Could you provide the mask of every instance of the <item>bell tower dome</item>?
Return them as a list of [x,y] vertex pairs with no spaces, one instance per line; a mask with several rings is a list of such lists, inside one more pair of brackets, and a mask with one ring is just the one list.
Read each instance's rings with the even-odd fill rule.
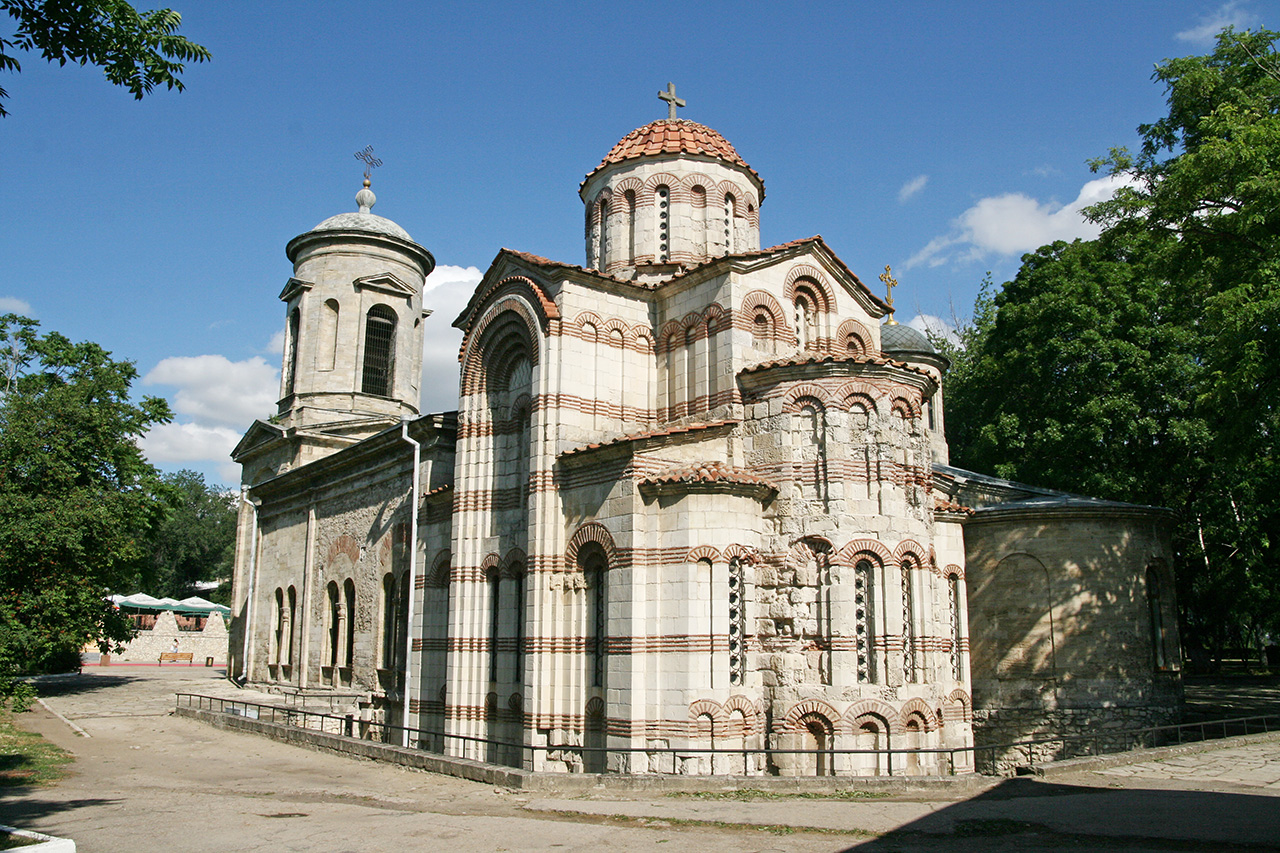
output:
[[759,207],[764,198],[764,182],[720,133],[706,126],[675,116],[677,106],[684,106],[671,85],[658,95],[669,103],[669,118],[653,122],[631,132],[616,144],[582,183],[579,194],[585,205],[586,266],[622,278],[648,280],[664,278],[715,257],[759,249]]
[[279,297],[286,305],[286,337],[278,415],[281,426],[324,432],[335,430],[353,436],[378,431],[394,421],[419,414],[423,318],[431,313],[423,309],[423,285],[435,264],[432,255],[395,222],[370,212],[376,200],[367,175],[356,199],[358,210],[333,216],[288,242],[285,251],[295,270]]

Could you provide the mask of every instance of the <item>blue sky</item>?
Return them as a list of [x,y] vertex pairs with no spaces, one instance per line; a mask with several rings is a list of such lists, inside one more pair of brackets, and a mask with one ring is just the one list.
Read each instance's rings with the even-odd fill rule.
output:
[[689,104],[680,115],[720,130],[766,181],[760,228],[763,246],[820,233],[864,281],[876,287],[885,263],[895,268],[899,317],[968,315],[985,271],[1002,283],[1015,273],[1021,254],[1053,239],[1092,235],[1075,210],[1110,189],[1084,162],[1137,139],[1136,126],[1162,116],[1164,92],[1150,78],[1154,64],[1168,57],[1208,52],[1221,25],[1280,27],[1277,2],[1184,0],[1046,3],[607,3],[226,2],[175,0],[187,36],[212,50],[212,63],[187,67],[185,93],[160,91],[137,103],[91,68],[58,68],[26,55],[21,75],[4,75],[11,117],[0,119],[0,169],[8,195],[0,231],[0,311],[18,310],[73,338],[95,340],[140,369],[139,392],[167,396],[178,416],[142,442],[151,460],[166,470],[193,467],[215,483],[239,479],[225,454],[252,419],[274,412],[284,308],[275,298],[290,274],[284,243],[332,214],[353,209],[362,169],[352,153],[371,144],[385,165],[374,173],[377,213],[395,220],[434,254],[440,269],[429,281],[426,406],[447,409],[456,395],[456,331],[449,326],[481,272],[502,246],[581,264],[584,253],[578,184],[618,139],[667,110],[655,94],[671,80]]

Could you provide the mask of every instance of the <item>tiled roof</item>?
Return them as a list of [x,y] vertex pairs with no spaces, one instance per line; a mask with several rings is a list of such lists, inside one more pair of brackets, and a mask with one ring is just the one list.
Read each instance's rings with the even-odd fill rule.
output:
[[975,511],[973,508],[951,501],[939,498],[935,498],[933,510],[936,512],[953,513],[968,515],[973,515]]
[[448,483],[431,489],[424,493],[423,498],[431,498],[445,493],[453,489],[454,485],[452,483]]
[[584,183],[604,167],[631,159],[666,154],[696,154],[714,157],[744,168],[752,174],[760,186],[763,201],[763,182],[759,175],[740,157],[732,145],[718,132],[708,127],[686,119],[662,119],[632,131],[621,139],[608,153],[598,166],[584,178]]
[[719,483],[729,483],[762,487],[776,492],[778,488],[774,483],[747,470],[735,467],[719,461],[707,461],[684,467],[675,467],[647,476],[640,481],[642,485],[708,484]]
[[746,373],[780,367],[828,363],[853,363],[886,365],[911,371],[932,378],[927,371],[896,360],[874,355],[851,355],[824,353],[805,351],[792,356],[763,362],[744,368],[740,373]]
[[665,428],[621,436],[604,442],[592,443],[564,451],[560,456],[568,456],[592,450],[648,439],[685,434],[693,432],[725,426],[736,425],[740,421],[733,419],[727,419],[700,423],[694,423],[678,425]]

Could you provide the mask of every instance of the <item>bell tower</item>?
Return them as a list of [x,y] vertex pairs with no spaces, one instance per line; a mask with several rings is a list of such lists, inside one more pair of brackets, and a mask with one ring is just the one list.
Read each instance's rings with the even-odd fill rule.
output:
[[289,241],[285,251],[295,270],[279,297],[286,305],[286,335],[276,424],[303,431],[336,432],[355,439],[374,433],[399,420],[419,414],[423,320],[430,312],[423,309],[423,285],[435,264],[432,255],[397,224],[370,212],[376,200],[367,168],[362,189],[356,194],[357,212],[336,215]]

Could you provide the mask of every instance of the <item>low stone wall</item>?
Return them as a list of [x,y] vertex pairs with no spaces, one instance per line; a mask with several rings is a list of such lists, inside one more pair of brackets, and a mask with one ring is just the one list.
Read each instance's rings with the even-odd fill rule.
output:
[[[976,771],[986,775],[1011,775],[1020,768],[1067,759],[1162,745],[1159,732],[1134,734],[1133,730],[1179,723],[1177,707],[1139,706],[1060,709],[1056,710],[1010,708],[974,710],[974,720]],[[1004,746],[1014,741],[1044,740],[1044,743]]]
[[202,631],[180,631],[173,611],[164,611],[157,618],[154,628],[139,632],[120,653],[111,655],[111,663],[156,663],[162,653],[173,651],[175,639],[178,645],[177,652],[193,654],[193,664],[203,665],[210,656],[218,666],[226,663],[229,638],[224,619],[217,613],[210,614]]

